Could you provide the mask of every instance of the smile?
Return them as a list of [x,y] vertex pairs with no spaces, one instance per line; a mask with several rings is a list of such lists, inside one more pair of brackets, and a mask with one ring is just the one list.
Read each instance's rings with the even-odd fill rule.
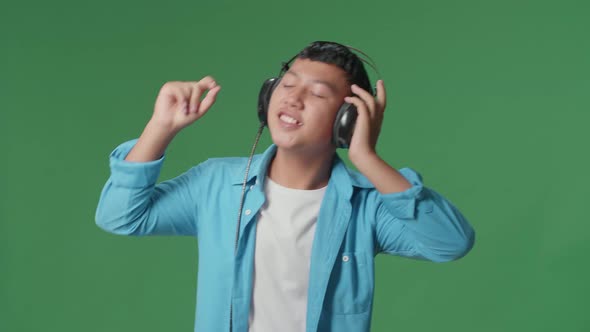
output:
[[301,126],[302,124],[301,122],[294,118],[286,114],[282,113],[279,116],[279,118],[282,122],[286,124],[293,125]]

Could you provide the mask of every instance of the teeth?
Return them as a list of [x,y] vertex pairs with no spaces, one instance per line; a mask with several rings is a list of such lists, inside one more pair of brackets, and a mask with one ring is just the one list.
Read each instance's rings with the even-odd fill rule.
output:
[[300,124],[297,120],[287,115],[283,114],[280,117],[281,120],[288,123],[293,124]]

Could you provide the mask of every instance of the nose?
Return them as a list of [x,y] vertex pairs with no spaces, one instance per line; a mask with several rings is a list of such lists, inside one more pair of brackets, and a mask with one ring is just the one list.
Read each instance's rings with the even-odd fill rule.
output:
[[303,100],[302,99],[304,94],[304,90],[303,87],[292,87],[287,93],[287,95],[284,101],[289,107],[297,108],[298,109],[302,108],[303,104]]

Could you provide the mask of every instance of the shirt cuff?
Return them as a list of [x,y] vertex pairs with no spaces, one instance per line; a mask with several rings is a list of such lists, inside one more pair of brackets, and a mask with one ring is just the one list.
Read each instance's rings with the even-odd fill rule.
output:
[[395,193],[383,194],[379,194],[385,206],[393,216],[402,219],[415,219],[417,201],[424,197],[424,188],[420,174],[409,168],[403,168],[398,171],[405,177],[407,181],[411,183],[412,187],[404,191]]
[[119,186],[133,188],[144,188],[155,184],[159,176],[162,165],[163,164],[164,156],[157,160],[146,162],[133,162],[124,160],[136,143],[138,139],[125,142],[114,149],[110,156],[111,179],[114,184]]

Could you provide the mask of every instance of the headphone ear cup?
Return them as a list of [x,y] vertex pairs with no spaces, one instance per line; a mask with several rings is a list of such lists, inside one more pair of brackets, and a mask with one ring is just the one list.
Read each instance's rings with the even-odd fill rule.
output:
[[262,86],[259,94],[258,103],[258,117],[261,124],[267,125],[268,115],[268,109],[272,93],[278,84],[280,80],[279,78],[270,78],[265,81]]
[[333,129],[333,133],[332,140],[337,148],[343,148],[347,149],[350,145],[351,140],[356,122],[358,114],[356,107],[352,104],[344,103],[340,108],[337,113],[334,124]]

